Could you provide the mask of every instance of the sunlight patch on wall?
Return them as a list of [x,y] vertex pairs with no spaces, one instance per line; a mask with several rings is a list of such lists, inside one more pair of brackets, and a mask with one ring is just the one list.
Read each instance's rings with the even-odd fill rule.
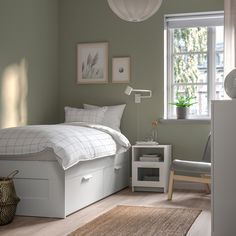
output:
[[28,84],[28,79],[27,75],[28,71],[28,65],[26,59],[22,59],[19,63],[13,64],[4,69],[2,80],[1,105],[2,111],[0,115],[1,124],[1,128],[6,128],[11,127],[22,126],[27,124],[27,106]]

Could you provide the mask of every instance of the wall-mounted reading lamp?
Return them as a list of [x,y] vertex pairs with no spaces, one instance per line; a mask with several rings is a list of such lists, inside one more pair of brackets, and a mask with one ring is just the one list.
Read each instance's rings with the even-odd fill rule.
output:
[[[127,86],[124,93],[127,95],[129,95],[133,92],[137,92],[139,93],[135,93],[135,103],[141,103],[141,99],[144,98],[151,98],[152,96],[152,92],[151,90],[135,89],[131,88],[133,87]],[[142,95],[142,93],[148,93],[148,95]]]

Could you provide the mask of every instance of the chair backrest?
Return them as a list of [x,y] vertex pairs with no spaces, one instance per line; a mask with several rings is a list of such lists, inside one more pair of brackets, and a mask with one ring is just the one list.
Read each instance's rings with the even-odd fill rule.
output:
[[205,162],[207,162],[211,163],[211,134],[209,134],[206,145],[205,146],[205,147],[202,160]]

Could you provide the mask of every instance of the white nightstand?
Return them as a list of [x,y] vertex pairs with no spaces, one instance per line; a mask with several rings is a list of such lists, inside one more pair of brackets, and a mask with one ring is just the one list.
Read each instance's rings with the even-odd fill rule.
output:
[[[171,155],[172,150],[171,145],[149,145],[145,144],[143,145],[133,145],[132,148],[132,191],[146,191],[167,192],[168,187],[169,170],[171,159]],[[152,161],[148,160],[146,161],[145,157],[148,157],[147,159],[150,159],[148,155],[156,154],[160,157],[158,161]],[[150,158],[155,158],[154,156]]]

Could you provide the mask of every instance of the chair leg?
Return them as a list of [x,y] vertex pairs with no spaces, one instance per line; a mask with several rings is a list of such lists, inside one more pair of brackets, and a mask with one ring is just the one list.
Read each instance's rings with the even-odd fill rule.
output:
[[211,190],[210,189],[210,185],[208,184],[204,185],[206,186],[206,193],[209,194],[210,194]]
[[168,200],[172,200],[173,190],[174,175],[174,171],[170,171],[169,181],[168,192]]
[[[207,184],[205,184],[206,193],[209,194],[210,194],[211,190],[210,186],[207,182]],[[202,174],[201,177],[206,178],[210,178],[210,176],[205,174]]]

